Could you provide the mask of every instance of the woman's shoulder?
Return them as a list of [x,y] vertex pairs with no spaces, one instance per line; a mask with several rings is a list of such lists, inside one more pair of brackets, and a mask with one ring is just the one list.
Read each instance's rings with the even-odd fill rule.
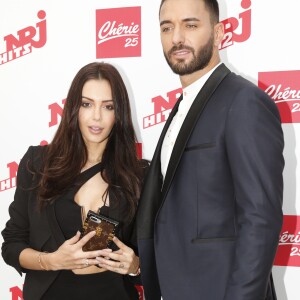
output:
[[48,145],[30,145],[27,150],[25,154],[29,155],[35,159],[40,159],[45,155],[47,148],[48,150]]
[[139,161],[140,167],[142,171],[142,178],[144,179],[147,174],[148,170],[149,170],[150,162],[149,160],[144,159],[140,159]]
[[148,169],[150,165],[150,161],[146,159],[140,159],[139,161],[140,167],[144,169]]
[[40,145],[32,145],[30,146],[29,146],[21,161],[26,162],[26,164],[30,163],[31,165],[36,166],[40,166],[46,153],[46,151],[48,147],[47,145],[42,146]]
[[18,175],[17,183],[18,181],[18,186],[21,187],[26,188],[31,186],[32,185],[32,181],[34,174],[38,174],[42,167],[43,162],[43,158],[46,148],[45,146],[29,146],[27,150],[21,159],[18,168],[17,177]]

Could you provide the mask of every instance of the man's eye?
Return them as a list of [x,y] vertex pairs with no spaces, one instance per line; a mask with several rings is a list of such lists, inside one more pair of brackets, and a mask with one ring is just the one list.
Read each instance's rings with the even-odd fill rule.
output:
[[197,27],[197,25],[193,24],[187,24],[186,27],[192,29],[196,29]]
[[172,27],[163,27],[161,30],[161,31],[166,33],[171,31],[172,29]]

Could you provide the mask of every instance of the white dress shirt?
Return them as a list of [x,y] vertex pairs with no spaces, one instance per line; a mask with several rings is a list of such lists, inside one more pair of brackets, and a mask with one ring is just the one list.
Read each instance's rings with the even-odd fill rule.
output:
[[173,149],[175,143],[180,130],[187,114],[191,106],[197,95],[207,80],[213,72],[220,64],[219,64],[211,70],[192,84],[183,89],[183,98],[180,103],[176,114],[173,118],[167,131],[162,145],[161,152],[161,171],[164,179],[166,174],[169,162]]

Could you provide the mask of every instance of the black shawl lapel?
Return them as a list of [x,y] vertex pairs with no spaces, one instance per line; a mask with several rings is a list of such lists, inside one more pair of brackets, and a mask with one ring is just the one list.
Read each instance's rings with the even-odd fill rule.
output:
[[61,229],[57,221],[55,213],[55,207],[54,203],[48,204],[46,208],[48,221],[50,228],[51,232],[56,242],[58,247],[65,241],[65,238]]
[[191,107],[181,128],[175,143],[166,174],[162,191],[162,204],[170,186],[173,178],[183,153],[188,140],[191,134],[209,99],[223,79],[231,72],[224,64],[220,64],[208,79],[198,94]]
[[161,134],[146,177],[144,183],[142,192],[139,203],[139,208],[137,213],[138,233],[139,239],[144,239],[153,237],[153,226],[156,214],[160,206],[161,202],[161,197],[162,179],[160,157],[161,152],[161,148],[165,135],[170,124],[172,120],[178,109],[179,104],[182,99],[181,95],[173,108],[166,122]]

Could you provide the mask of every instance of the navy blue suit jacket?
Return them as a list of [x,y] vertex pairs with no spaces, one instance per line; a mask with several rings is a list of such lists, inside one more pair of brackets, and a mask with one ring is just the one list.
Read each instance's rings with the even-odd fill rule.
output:
[[[282,206],[283,184],[282,174],[284,165],[283,152],[284,143],[279,113],[275,104],[260,88],[234,73],[229,73],[210,97],[202,113],[194,114],[202,95],[200,90],[181,128],[171,156],[164,183],[160,169],[160,153],[162,142],[168,127],[177,109],[178,103],[174,108],[163,130],[151,163],[140,201],[137,218],[138,224],[138,241],[143,283],[147,300],[159,300],[161,296],[166,300],[198,299],[213,300],[259,300],[270,299],[269,281],[282,223]],[[222,63],[216,70],[226,72],[227,68]]]

